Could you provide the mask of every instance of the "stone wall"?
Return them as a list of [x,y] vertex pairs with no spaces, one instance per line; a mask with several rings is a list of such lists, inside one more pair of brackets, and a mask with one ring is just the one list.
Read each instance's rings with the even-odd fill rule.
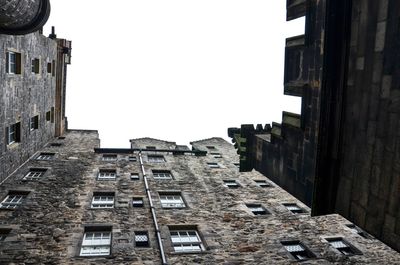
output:
[[[50,73],[47,73],[47,64],[52,63],[57,57],[57,43],[54,41],[36,32],[23,36],[14,36],[0,35],[0,44],[1,48],[0,59],[0,99],[1,103],[0,122],[0,182],[6,178],[9,174],[30,157],[54,136],[54,122],[46,120],[46,112],[50,111],[55,103],[55,91],[56,77]],[[21,74],[10,74],[6,73],[6,54],[9,50],[21,54]],[[7,145],[6,140],[6,127],[19,122],[21,123],[21,131],[20,142]],[[29,127],[30,118],[39,114],[39,124],[37,129],[31,131]],[[40,60],[39,74],[32,73],[32,60],[36,58]]]
[[[240,173],[236,165],[239,158],[233,146],[219,137],[191,142],[194,149],[208,151],[206,156],[184,155],[175,155],[171,152],[142,151],[145,171],[160,230],[168,264],[286,264],[296,262],[282,246],[281,240],[301,240],[316,256],[307,264],[399,264],[400,255],[374,238],[364,238],[347,227],[348,221],[338,215],[330,215],[322,217],[310,217],[310,209],[265,177],[256,171]],[[111,154],[92,150],[99,147],[98,132],[74,130],[65,134],[65,139],[53,139],[62,146],[45,148],[41,151],[55,152],[55,159],[47,161],[30,160],[6,181],[0,188],[1,199],[11,190],[21,190],[30,191],[25,202],[16,210],[0,210],[0,229],[12,229],[0,246],[0,263],[16,263],[37,264],[41,263],[62,264],[161,264],[160,255],[150,210],[150,203],[147,197],[139,162],[129,161],[129,157],[138,157],[137,151],[133,152],[128,149],[114,149],[117,161],[102,161],[103,155]],[[80,257],[79,253],[85,226],[104,225],[112,227],[111,255],[104,257]],[[196,227],[206,249],[199,253],[174,253],[169,231],[175,227]],[[163,191],[180,191],[187,207],[180,209],[161,208],[159,193]],[[363,253],[360,255],[344,256],[325,241],[324,237],[343,237]],[[90,209],[93,192],[115,192],[115,206],[111,209]],[[143,138],[131,140],[132,146],[139,147],[154,146],[158,149],[173,148],[175,143]],[[47,172],[37,181],[20,181],[30,167],[47,167]],[[144,248],[134,246],[134,231],[149,231],[150,247]],[[117,173],[116,180],[102,181],[97,180],[98,169],[115,169]],[[246,207],[245,203],[261,203],[270,214],[256,216]],[[153,170],[170,170],[173,176],[171,180],[154,180]],[[305,210],[305,214],[294,214],[284,207],[281,203],[296,203]],[[132,197],[144,197],[144,208],[132,207]],[[237,180],[240,186],[234,190],[224,186],[223,180]],[[162,163],[148,162],[148,155],[162,155],[166,160]],[[257,186],[254,180],[265,180],[271,186],[263,188]],[[140,180],[130,180],[130,173],[139,173]],[[219,168],[209,168],[207,163],[218,163]]]

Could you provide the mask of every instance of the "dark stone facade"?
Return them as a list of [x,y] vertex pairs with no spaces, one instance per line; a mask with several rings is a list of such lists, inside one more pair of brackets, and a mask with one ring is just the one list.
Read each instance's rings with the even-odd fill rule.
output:
[[273,123],[272,128],[258,126],[244,125],[239,129],[229,129],[229,135],[234,138],[241,156],[241,171],[247,171],[254,168],[266,175],[312,208],[313,215],[339,213],[396,249],[400,251],[400,219],[399,212],[400,194],[399,185],[400,181],[399,158],[400,104],[398,60],[399,51],[398,34],[398,20],[400,13],[400,4],[396,0],[372,1],[367,0],[351,1],[328,1],[288,1],[287,12],[288,19],[306,15],[306,24],[305,35],[287,39],[286,45],[285,68],[285,94],[303,97],[301,115],[283,112],[282,124]]
[[[14,36],[0,35],[0,42],[2,53],[0,53],[0,92],[1,98],[0,127],[1,134],[0,141],[0,183],[17,168],[34,154],[54,137],[60,135],[64,132],[66,123],[65,112],[65,95],[66,69],[69,62],[71,42],[63,39],[50,39],[37,32],[23,36]],[[9,127],[16,123],[20,124],[18,140],[13,143],[9,144],[7,140]],[[9,52],[16,54],[17,73],[8,73],[7,58]],[[30,119],[37,116],[37,124],[33,129],[30,123]],[[37,63],[34,68],[35,59]]]
[[[0,196],[2,200],[10,191],[29,191],[26,199],[16,210],[0,210],[0,231],[8,230],[8,235],[0,244],[0,263],[57,264],[161,264],[160,252],[155,233],[151,212],[153,204],[157,218],[167,263],[172,264],[287,264],[297,262],[283,247],[282,241],[299,240],[316,256],[308,260],[306,264],[399,264],[400,255],[372,237],[363,237],[349,228],[347,220],[338,215],[311,217],[309,208],[256,171],[240,173],[236,165],[238,157],[233,146],[220,138],[214,138],[191,142],[195,152],[171,142],[147,138],[131,139],[132,149],[100,149],[97,131],[71,130],[64,135],[66,139],[55,139],[50,143],[59,143],[61,146],[46,146],[40,152],[55,153],[54,159],[45,161],[31,159],[0,186]],[[84,231],[89,226],[111,226],[111,255],[96,257],[79,257]],[[201,252],[175,253],[169,232],[177,228],[184,229],[196,227],[205,249]],[[90,206],[94,192],[110,192],[115,194],[114,209],[94,209]],[[328,244],[326,238],[342,237],[360,251],[360,255],[345,256]],[[187,207],[177,209],[161,207],[160,192],[180,192]],[[34,167],[48,168],[45,174],[37,180],[26,181],[22,180],[28,171]],[[149,247],[136,246],[134,240],[135,231],[147,231],[150,239]],[[116,180],[98,180],[97,176],[100,169],[116,169]],[[265,215],[254,215],[245,205],[250,203],[260,203],[269,213]],[[144,177],[141,171],[138,153],[142,149],[143,164],[149,188],[151,203],[146,194]],[[168,170],[172,173],[173,179],[158,180],[154,176],[155,170]],[[295,203],[305,211],[301,214],[294,214],[284,207],[282,203]],[[223,180],[235,180],[241,186],[232,189],[225,186]],[[132,198],[143,197],[144,207],[133,207]],[[165,161],[157,163],[149,161],[149,156],[162,156]],[[265,180],[270,186],[262,188],[253,180]],[[116,155],[116,160],[103,161],[103,155]],[[132,180],[130,176],[133,172],[139,174],[139,180]],[[210,168],[207,163],[217,163],[220,168]],[[186,153],[173,153],[178,148]],[[150,145],[156,149],[147,150]]]

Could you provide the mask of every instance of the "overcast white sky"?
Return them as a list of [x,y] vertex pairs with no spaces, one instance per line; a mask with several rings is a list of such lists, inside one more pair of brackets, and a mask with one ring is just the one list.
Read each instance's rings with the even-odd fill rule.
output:
[[44,34],[49,34],[51,25],[55,26],[58,37],[72,40],[72,63],[68,68],[67,91],[67,113],[70,129],[99,129],[102,147],[129,147],[129,138],[150,137],[187,144],[191,141],[217,136],[230,140],[227,135],[227,127],[238,127],[242,124],[281,122],[282,110],[300,113],[300,98],[283,96],[283,78],[285,37],[304,34],[304,19],[285,22],[285,0],[141,0],[51,0],[51,16],[44,29]]

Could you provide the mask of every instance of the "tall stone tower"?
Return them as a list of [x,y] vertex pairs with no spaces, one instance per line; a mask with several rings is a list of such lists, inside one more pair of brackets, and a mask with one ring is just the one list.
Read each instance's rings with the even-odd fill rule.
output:
[[46,22],[50,14],[50,4],[49,0],[0,0],[0,34],[20,35],[24,34],[31,33],[40,29]]

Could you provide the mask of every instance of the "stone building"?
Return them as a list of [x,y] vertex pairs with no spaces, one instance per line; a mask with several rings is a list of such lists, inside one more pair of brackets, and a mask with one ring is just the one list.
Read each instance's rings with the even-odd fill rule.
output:
[[398,37],[398,21],[400,13],[400,2],[395,0],[311,1],[293,1],[287,0],[287,20],[305,16],[305,34],[287,39],[286,44],[284,79],[284,94],[302,97],[301,114],[283,112],[281,124],[275,123],[265,126],[243,125],[239,128],[231,128],[228,133],[234,139],[241,157],[240,171],[258,170],[312,208],[312,215],[339,213],[400,252],[400,216],[399,212],[400,194],[400,79],[398,58],[400,53]]
[[170,142],[148,138],[132,139],[130,148],[123,149],[99,148],[100,142],[96,131],[68,130],[62,137],[54,138],[31,159],[10,176],[0,187],[0,263],[49,264],[259,264],[288,264],[303,260],[310,264],[400,264],[400,255],[337,214],[315,217],[311,217],[309,208],[261,174],[255,171],[240,173],[237,164],[239,158],[233,146],[220,138],[214,138],[191,142],[193,149]]
[[64,39],[57,39],[53,31],[52,35],[48,38],[37,32],[21,36],[4,35],[0,34],[0,95],[1,99],[0,128],[1,133],[0,142],[0,183],[24,162],[53,138],[62,134],[66,128],[65,107],[65,98],[67,66],[70,62],[71,48],[71,42]]

